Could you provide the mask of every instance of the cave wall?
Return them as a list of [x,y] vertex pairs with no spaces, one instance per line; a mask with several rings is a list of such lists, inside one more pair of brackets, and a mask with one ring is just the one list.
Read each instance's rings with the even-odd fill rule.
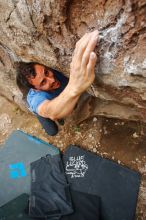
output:
[[56,0],[6,0],[4,1],[0,0],[0,58],[0,93],[17,103],[21,108],[25,108],[22,99],[22,94],[18,89],[15,82],[16,71],[15,68],[15,62],[23,61],[28,62],[35,61],[59,70],[69,76],[69,68],[73,51],[77,40],[87,32],[97,29],[99,30],[99,42],[96,48],[96,52],[99,58],[95,69],[96,75],[96,80],[88,91],[99,99],[99,104],[96,109],[96,114],[103,115],[110,117],[115,117],[136,120],[140,120],[146,122],[146,0],[100,0],[96,1],[92,0],[87,1],[83,0]]

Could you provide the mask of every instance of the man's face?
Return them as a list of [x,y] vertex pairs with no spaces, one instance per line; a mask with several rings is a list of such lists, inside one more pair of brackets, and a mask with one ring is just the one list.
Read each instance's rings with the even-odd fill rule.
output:
[[56,78],[54,75],[54,73],[48,68],[44,66],[39,64],[35,64],[34,67],[36,74],[35,78],[31,77],[32,78],[28,79],[30,84],[34,86],[36,88],[34,89],[45,91],[49,91],[54,90],[60,87],[60,83]]

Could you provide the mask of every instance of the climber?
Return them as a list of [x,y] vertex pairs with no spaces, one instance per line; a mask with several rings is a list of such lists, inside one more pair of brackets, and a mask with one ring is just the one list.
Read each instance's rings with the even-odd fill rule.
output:
[[22,92],[26,94],[26,97],[29,108],[33,113],[35,113],[38,119],[47,133],[52,136],[57,134],[58,130],[58,126],[55,122],[56,120],[61,119],[68,115],[72,112],[82,93],[91,85],[94,80],[95,76],[94,69],[97,57],[94,51],[96,45],[98,41],[98,31],[93,31],[93,32],[85,34],[77,43],[72,57],[72,61],[70,65],[70,75],[69,79],[61,73],[46,66],[36,63],[28,63],[20,62],[17,70],[17,84]]

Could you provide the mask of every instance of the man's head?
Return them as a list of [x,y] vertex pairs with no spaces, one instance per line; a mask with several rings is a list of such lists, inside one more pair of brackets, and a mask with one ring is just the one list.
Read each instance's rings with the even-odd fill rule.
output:
[[27,91],[27,93],[30,88],[33,88],[37,90],[47,91],[51,91],[56,89],[60,87],[60,83],[53,73],[53,70],[43,65],[36,63],[26,63],[20,62],[17,68],[17,84],[23,93]]

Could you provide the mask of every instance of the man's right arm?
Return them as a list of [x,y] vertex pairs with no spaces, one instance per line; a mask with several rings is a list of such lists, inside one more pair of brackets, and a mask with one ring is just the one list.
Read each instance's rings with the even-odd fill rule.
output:
[[98,31],[94,31],[94,32],[86,34],[77,42],[70,68],[70,77],[68,85],[66,87],[61,94],[52,100],[47,100],[42,103],[38,108],[38,114],[44,117],[53,119],[54,120],[62,118],[70,114],[74,108],[81,94],[91,85],[94,80],[95,76],[94,69],[96,62],[97,58],[95,53],[93,52],[98,41]]
[[61,94],[52,100],[47,100],[42,103],[38,108],[38,114],[42,116],[43,117],[49,118],[53,120],[55,120],[63,118],[71,113],[75,106],[80,96],[75,93],[69,85],[67,85],[67,86]]

